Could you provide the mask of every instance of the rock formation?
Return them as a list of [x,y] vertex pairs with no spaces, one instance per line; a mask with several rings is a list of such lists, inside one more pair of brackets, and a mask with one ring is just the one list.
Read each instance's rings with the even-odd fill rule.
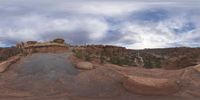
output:
[[21,51],[26,54],[36,53],[37,52],[41,52],[45,53],[49,52],[53,53],[64,52],[68,50],[68,45],[65,44],[63,39],[55,39],[55,40],[48,42],[42,42],[44,43],[35,41],[29,41],[25,43],[23,43],[23,42],[16,45],[16,47],[17,47],[23,50]]
[[192,66],[199,64],[200,60],[200,48],[174,48],[156,49],[152,49],[136,50],[132,50],[121,47],[114,46],[96,45],[88,45],[84,46],[80,46],[74,47],[74,50],[73,50],[76,56],[87,61],[93,60],[94,59],[98,59],[102,62],[106,62],[116,64],[122,66],[131,66],[135,67],[140,66],[146,68],[155,68],[174,69],[179,69],[187,67]]
[[177,82],[173,80],[165,79],[151,78],[135,76],[129,76],[128,79],[123,82],[123,86],[129,91],[135,93],[145,95],[167,95],[172,94],[178,91],[180,88]]

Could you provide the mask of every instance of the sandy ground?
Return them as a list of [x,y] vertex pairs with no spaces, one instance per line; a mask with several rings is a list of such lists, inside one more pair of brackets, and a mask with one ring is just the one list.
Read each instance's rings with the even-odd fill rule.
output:
[[[65,53],[60,54],[40,53],[36,53],[23,58],[18,62],[10,67],[8,71],[0,74],[0,100],[200,100],[200,73],[196,72],[190,68],[181,70],[168,71],[160,69],[154,69],[128,68],[122,68],[118,66],[107,65],[103,65],[92,70],[81,71],[75,68],[68,60],[69,54]],[[180,91],[174,94],[165,96],[147,96],[133,93],[129,92],[122,86],[122,82],[124,78],[124,75],[150,76],[157,78],[180,79],[181,81],[182,87]]]

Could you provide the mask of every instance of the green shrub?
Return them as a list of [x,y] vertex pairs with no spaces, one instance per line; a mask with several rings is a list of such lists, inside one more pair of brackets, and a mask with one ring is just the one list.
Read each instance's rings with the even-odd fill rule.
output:
[[91,55],[88,53],[86,53],[84,57],[84,60],[89,61],[93,60],[92,59]]
[[160,68],[161,67],[161,63],[160,60],[154,59],[148,60],[150,59],[144,61],[144,67],[147,68]]
[[130,66],[134,64],[132,63],[133,61],[127,58],[114,56],[115,57],[111,57],[110,62],[114,64],[121,65],[127,65]]
[[114,64],[121,65],[122,65],[122,64],[119,58],[117,57],[111,57],[110,62]]
[[86,52],[84,53],[80,51],[73,50],[74,53],[76,57],[82,59],[86,61],[91,61],[92,59],[91,55],[90,54]]
[[74,53],[77,58],[83,59],[84,58],[82,53],[79,51],[75,51]]

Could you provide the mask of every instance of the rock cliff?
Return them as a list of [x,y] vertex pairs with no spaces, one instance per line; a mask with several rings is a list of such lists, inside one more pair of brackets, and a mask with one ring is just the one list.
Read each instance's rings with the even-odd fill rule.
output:
[[21,50],[22,48],[22,53],[29,54],[39,52],[48,53],[46,52],[56,53],[60,52],[64,52],[68,50],[68,45],[66,45],[63,39],[55,39],[55,40],[47,42],[41,42],[33,41],[29,41],[25,43],[23,43],[23,42],[16,45],[16,47],[20,48]]

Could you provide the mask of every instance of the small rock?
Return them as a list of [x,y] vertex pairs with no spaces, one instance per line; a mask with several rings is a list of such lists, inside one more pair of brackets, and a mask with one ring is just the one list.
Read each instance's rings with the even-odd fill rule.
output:
[[76,67],[80,69],[89,70],[93,69],[93,64],[89,62],[81,62],[77,63]]

